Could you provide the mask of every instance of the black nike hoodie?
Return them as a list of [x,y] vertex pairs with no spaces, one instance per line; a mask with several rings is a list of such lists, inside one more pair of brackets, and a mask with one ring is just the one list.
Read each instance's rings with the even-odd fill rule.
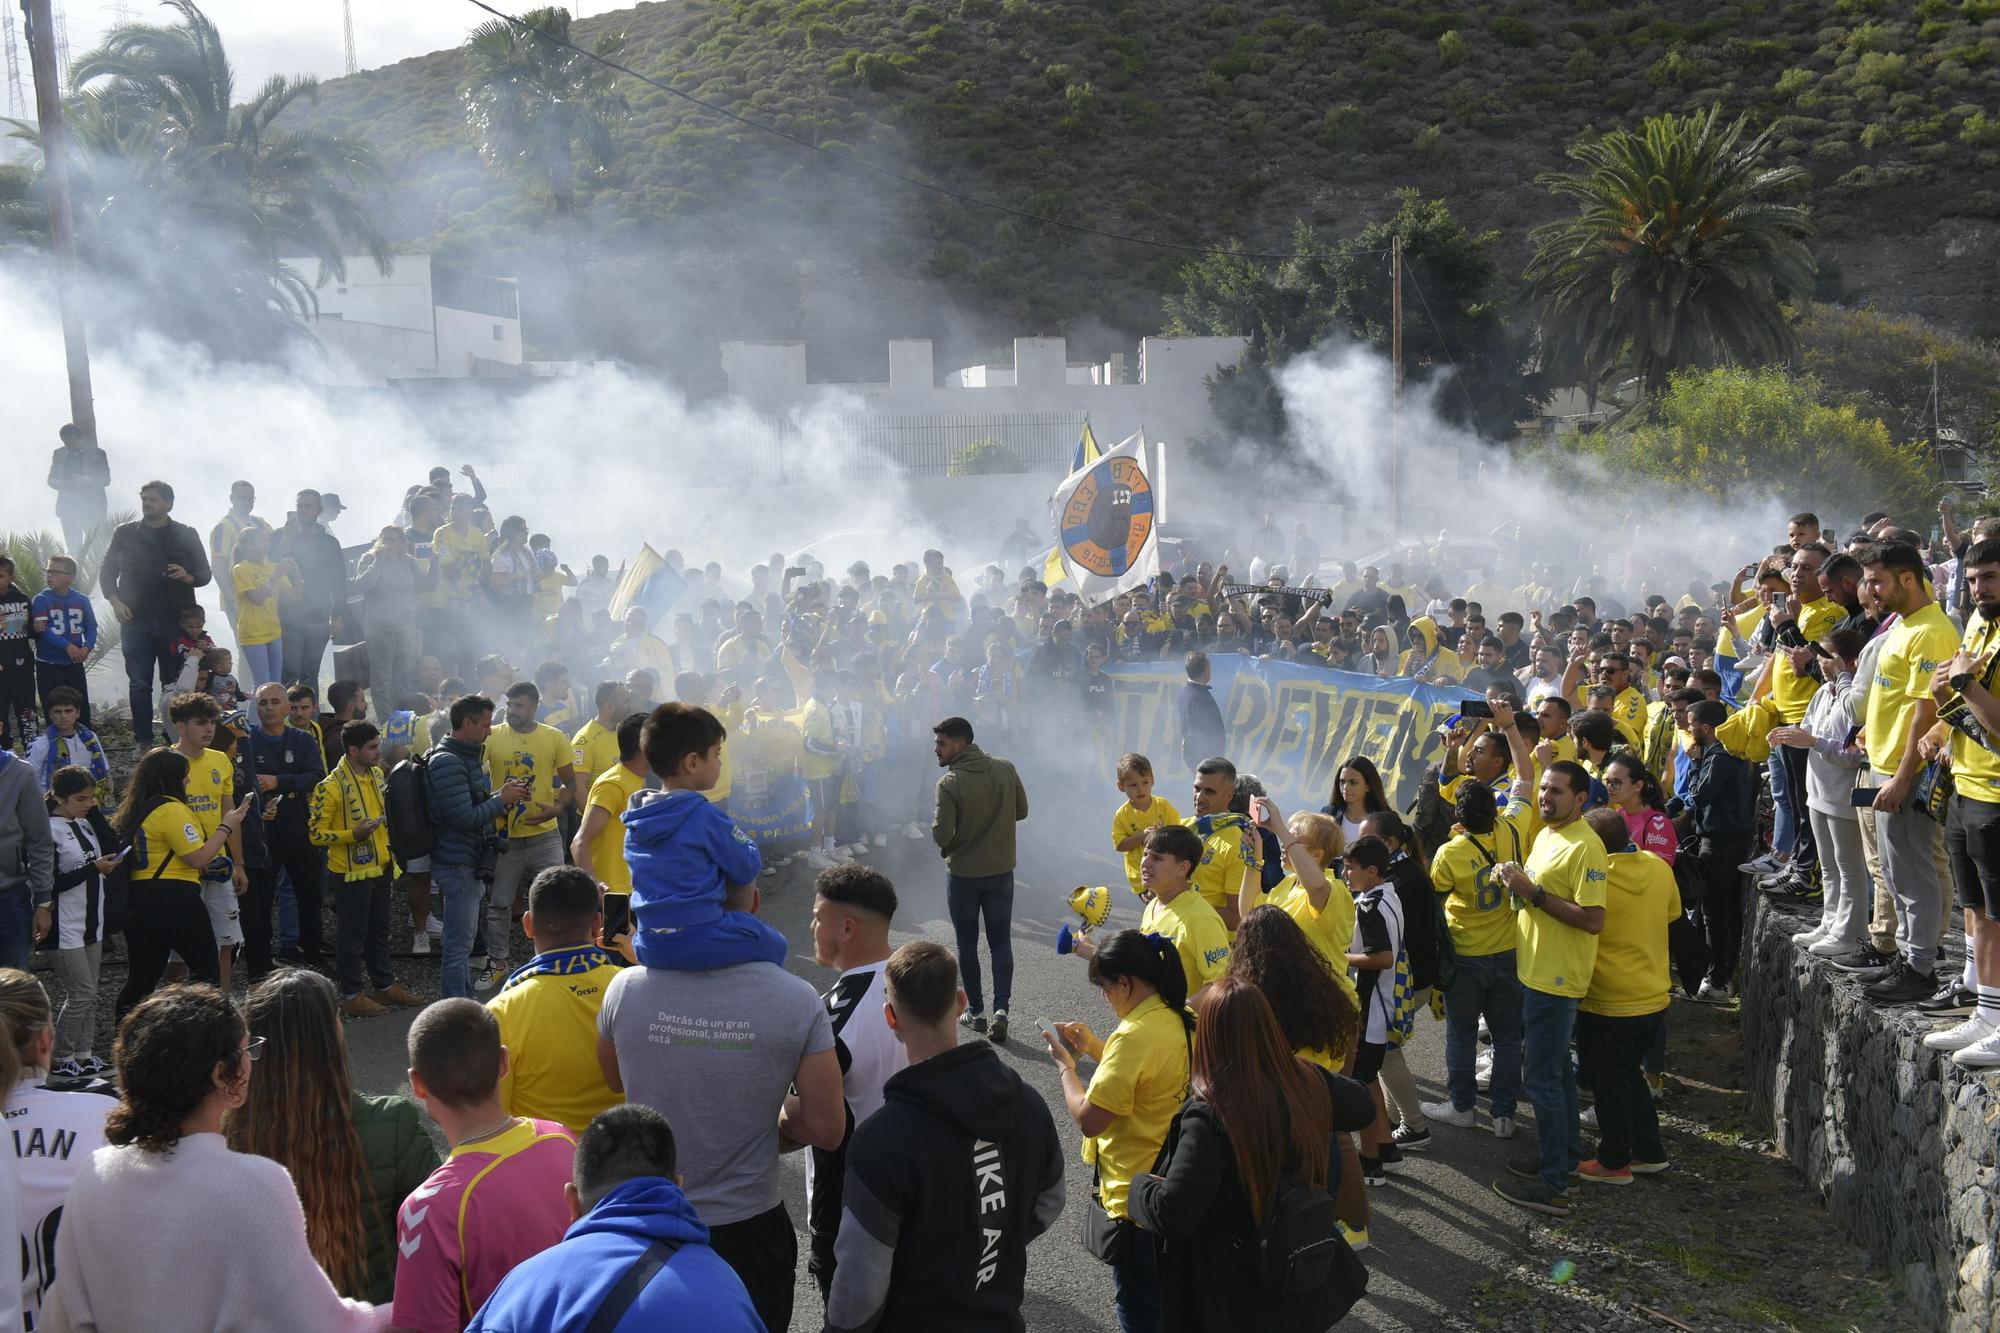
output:
[[835,1275],[825,1325],[829,1333],[869,1330],[1019,1331],[1026,1327],[1021,1311],[1028,1243],[1050,1227],[1064,1203],[1064,1174],[1059,1139],[1047,1104],[983,1042],[978,1041],[913,1064],[886,1081],[884,1106],[857,1127],[849,1144]]

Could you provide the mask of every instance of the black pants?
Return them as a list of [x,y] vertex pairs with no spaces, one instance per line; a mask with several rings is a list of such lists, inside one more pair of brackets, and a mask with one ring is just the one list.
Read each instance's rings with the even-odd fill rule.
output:
[[35,665],[37,692],[46,719],[48,694],[55,688],[66,686],[76,690],[83,698],[79,722],[86,728],[93,727],[85,667],[78,663],[47,663],[37,659]]
[[325,852],[308,842],[272,842],[269,846],[270,865],[250,871],[252,887],[240,909],[245,941],[244,950],[246,971],[255,976],[269,971],[279,871],[289,875],[298,908],[301,950],[312,956],[324,950],[322,887],[325,874]]
[[1599,1144],[1596,1156],[1601,1165],[1615,1169],[1636,1161],[1652,1163],[1665,1161],[1656,1109],[1642,1071],[1643,1060],[1664,1028],[1664,1012],[1634,1017],[1611,1017],[1580,1011],[1576,1023],[1576,1045],[1581,1077],[1591,1085],[1598,1114]]
[[319,674],[331,634],[329,621],[322,617],[299,622],[287,621],[281,623],[282,639],[282,668],[287,684],[304,684],[312,689],[316,697],[320,697]]
[[1702,926],[1709,950],[1708,980],[1718,986],[1727,986],[1735,977],[1743,932],[1743,877],[1739,867],[1752,846],[1751,834],[1699,838],[1696,851],[1703,877],[1701,904]]
[[24,659],[17,664],[0,665],[0,748],[14,749],[17,740],[24,749],[38,732],[38,706],[35,669],[31,659]]
[[754,1307],[768,1330],[789,1329],[794,1305],[797,1238],[783,1201],[761,1214],[739,1221],[710,1227],[710,1247],[727,1262],[744,1283]]
[[220,965],[214,934],[197,885],[183,881],[136,882],[132,888],[130,914],[125,932],[129,954],[129,976],[117,999],[115,1012],[119,1019],[155,988],[166,967],[170,951],[179,953],[192,980],[220,984]]
[[395,983],[389,952],[389,925],[392,878],[385,874],[359,880],[335,879],[332,886],[336,924],[336,957],[338,982],[344,998],[351,998],[366,989],[383,990]]

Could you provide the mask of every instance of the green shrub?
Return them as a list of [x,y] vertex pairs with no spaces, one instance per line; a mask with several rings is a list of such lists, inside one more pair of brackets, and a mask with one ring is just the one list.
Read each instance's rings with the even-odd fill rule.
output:
[[1528,49],[1538,44],[1539,36],[1533,24],[1516,16],[1505,15],[1494,18],[1489,26],[1495,37],[1501,44],[1518,49]]
[[1857,83],[1868,86],[1892,88],[1901,86],[1909,74],[1909,59],[1899,53],[1871,51],[1862,55],[1855,67],[1854,77]]
[[855,57],[853,63],[853,74],[855,79],[874,90],[880,91],[899,84],[904,79],[904,72],[893,59],[871,52],[862,52]]
[[1321,139],[1329,147],[1338,149],[1359,146],[1365,131],[1365,113],[1353,103],[1342,103],[1325,111],[1321,127]]
[[1456,29],[1446,31],[1437,38],[1437,50],[1440,63],[1446,68],[1454,68],[1463,63],[1467,55],[1466,43]]
[[1811,89],[1814,85],[1817,77],[1812,69],[1794,66],[1787,69],[1780,75],[1774,85],[1774,92],[1780,97],[1795,98]]
[[1857,54],[1887,50],[1893,43],[1887,28],[1879,22],[1867,22],[1849,31],[1844,43],[1845,47],[1849,52]]
[[1860,140],[1863,147],[1872,151],[1889,141],[1892,136],[1891,127],[1878,122],[1869,124],[1861,133]]
[[1071,84],[1075,72],[1070,65],[1063,63],[1047,65],[1042,72],[1042,78],[1046,86],[1053,91],[1058,91]]
[[903,21],[905,27],[909,29],[922,29],[938,22],[941,16],[933,5],[921,2],[913,4],[905,11]]
[[965,446],[956,453],[949,462],[947,471],[949,476],[975,476],[1025,473],[1028,469],[1020,455],[1003,443],[994,439],[982,439]]
[[1986,146],[2000,143],[2000,124],[1989,118],[1983,108],[1975,111],[1962,122],[1959,136],[1962,141],[1975,146]]
[[1811,156],[1816,159],[1832,162],[1845,160],[1853,157],[1853,146],[1848,141],[1837,139],[1823,139],[1814,143],[1811,150]]
[[1697,70],[1694,62],[1686,53],[1683,47],[1674,45],[1648,68],[1647,79],[1655,87],[1683,86],[1695,77]]
[[1599,63],[1595,51],[1587,45],[1574,50],[1565,62],[1565,71],[1571,78],[1582,80],[1594,78],[1598,73]]
[[1445,155],[1446,146],[1442,124],[1431,124],[1419,132],[1415,139],[1413,147],[1416,153],[1428,162],[1435,163],[1442,160]]

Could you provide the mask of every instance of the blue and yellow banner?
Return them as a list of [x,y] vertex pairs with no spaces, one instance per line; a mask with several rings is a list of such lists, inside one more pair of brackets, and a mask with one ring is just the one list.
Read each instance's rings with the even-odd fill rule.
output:
[[[1337,768],[1350,757],[1364,754],[1378,765],[1393,805],[1404,811],[1414,801],[1425,767],[1441,758],[1443,745],[1434,728],[1474,694],[1470,691],[1228,654],[1211,655],[1212,688],[1227,727],[1228,757],[1240,772],[1255,774],[1285,814],[1328,804]],[[1187,678],[1179,661],[1107,665],[1113,681],[1110,745],[1116,750],[1146,753],[1163,773],[1162,790],[1173,790],[1165,778],[1180,769],[1180,741],[1175,701]]]

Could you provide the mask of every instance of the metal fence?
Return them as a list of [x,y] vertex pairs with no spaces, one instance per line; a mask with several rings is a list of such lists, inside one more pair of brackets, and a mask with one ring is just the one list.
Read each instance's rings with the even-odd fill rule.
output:
[[761,432],[747,432],[734,452],[744,474],[767,483],[827,478],[942,477],[948,475],[954,459],[977,442],[993,440],[1013,453],[1026,472],[1064,474],[1069,469],[1086,415],[1080,412],[999,414],[936,414],[815,418],[802,425],[789,419],[767,419]]

